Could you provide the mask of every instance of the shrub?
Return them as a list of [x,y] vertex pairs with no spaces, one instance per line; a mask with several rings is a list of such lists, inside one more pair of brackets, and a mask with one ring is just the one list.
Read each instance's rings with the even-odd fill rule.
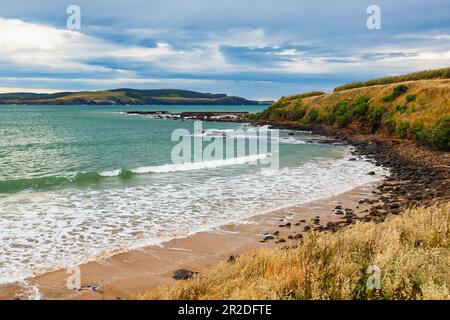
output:
[[349,108],[349,106],[347,102],[340,102],[336,104],[333,109],[333,114],[334,112],[337,116],[341,116],[348,112]]
[[316,123],[320,124],[321,123],[327,122],[328,113],[319,113],[319,115],[315,122]]
[[289,105],[289,101],[283,100],[285,99],[280,99],[280,100],[273,104],[270,108],[281,108],[285,107]]
[[403,139],[407,138],[409,131],[409,122],[405,121],[401,121],[399,125],[398,131],[401,138]]
[[392,93],[383,97],[382,99],[384,102],[388,102],[393,101],[408,90],[408,87],[404,85],[400,85],[395,87],[394,86]]
[[369,117],[368,117],[371,128],[372,133],[373,133],[377,131],[381,125],[381,121],[383,116],[386,111],[385,107],[374,107],[369,114]]
[[407,103],[411,102],[416,100],[416,94],[409,94],[411,95],[406,95],[406,99]]
[[412,135],[415,140],[421,140],[421,133],[423,130],[423,124],[419,122],[416,122],[412,127],[411,131]]
[[337,117],[337,122],[340,127],[346,127],[351,123],[352,119],[352,114],[349,112],[346,113]]
[[303,118],[306,113],[306,108],[301,106],[298,102],[293,108],[289,111],[288,120],[295,121],[297,121]]
[[432,132],[430,129],[425,129],[422,123],[420,122],[416,122],[412,127],[410,131],[411,131],[412,137],[416,140],[430,145],[432,144],[431,140],[431,136]]
[[408,88],[406,85],[401,85],[394,87],[393,92],[393,93],[399,96],[400,95],[406,92],[407,92]]
[[287,117],[287,112],[288,111],[284,110],[275,109],[271,107],[270,108],[264,111],[263,114],[264,118],[268,118],[269,120],[284,119]]
[[369,106],[368,102],[364,102],[357,104],[354,108],[354,112],[361,117],[364,117],[366,114],[369,108]]
[[441,118],[438,123],[433,129],[431,133],[431,144],[437,148],[445,150],[450,150],[450,116],[446,116],[442,118]]
[[359,96],[354,102],[355,105],[363,103],[365,103],[369,102],[370,98],[367,96]]
[[407,106],[405,105],[399,105],[396,107],[396,111],[400,113],[401,114],[402,114],[407,110]]
[[309,120],[309,121],[315,123],[319,116],[319,112],[315,109],[314,109],[312,110],[311,110],[308,116]]
[[283,109],[279,110],[277,110],[278,116],[279,117],[284,120],[288,119],[289,113],[287,110]]
[[335,114],[331,113],[329,113],[326,118],[326,122],[330,124],[334,124],[336,122],[337,118]]
[[275,120],[276,120],[277,116],[275,113],[269,113],[267,118],[272,121]]
[[396,128],[396,122],[393,116],[390,116],[383,120],[383,125],[389,134],[393,134],[395,132]]

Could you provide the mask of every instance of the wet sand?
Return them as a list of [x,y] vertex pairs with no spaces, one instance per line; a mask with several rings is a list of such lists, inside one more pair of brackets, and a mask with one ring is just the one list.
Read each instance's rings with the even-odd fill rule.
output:
[[[304,226],[308,225],[314,228],[315,224],[311,220],[319,215],[321,226],[330,221],[342,221],[342,215],[335,214],[332,209],[339,204],[344,208],[357,208],[354,213],[360,216],[364,215],[362,211],[370,207],[366,204],[358,204],[358,200],[367,198],[374,199],[372,192],[379,183],[370,183],[342,194],[252,217],[239,224],[229,224],[208,232],[200,232],[189,237],[171,240],[159,246],[150,246],[122,253],[93,262],[80,265],[82,290],[67,289],[67,280],[70,275],[66,269],[51,272],[31,278],[20,284],[12,284],[0,286],[0,299],[113,299],[122,298],[160,284],[172,284],[176,282],[172,277],[174,271],[181,268],[205,273],[220,262],[224,262],[232,255],[249,253],[260,248],[269,248],[278,246],[295,245],[299,240],[287,238],[300,233],[304,234]],[[261,242],[264,234],[272,234],[276,231],[280,232],[275,239]],[[279,227],[288,223],[292,223],[290,227]]]

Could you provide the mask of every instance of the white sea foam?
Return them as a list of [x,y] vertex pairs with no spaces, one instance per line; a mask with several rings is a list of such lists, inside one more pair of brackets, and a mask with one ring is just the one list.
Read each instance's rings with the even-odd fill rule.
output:
[[184,171],[200,170],[203,169],[216,168],[226,166],[243,164],[260,160],[268,158],[271,154],[257,154],[255,155],[250,155],[243,157],[237,157],[228,159],[218,160],[214,160],[195,162],[186,163],[182,164],[168,164],[160,166],[153,166],[136,168],[131,170],[132,172],[137,173],[162,173]]
[[[269,132],[274,131],[274,129],[270,129],[263,127],[251,127],[245,129],[245,132],[239,131],[234,130],[236,129],[209,129],[205,130],[201,133],[193,135],[188,135],[188,137],[209,138],[217,137],[222,138],[244,139],[253,140],[257,140],[261,138],[256,132],[252,132],[251,129],[258,129],[265,128]],[[268,139],[271,143],[286,144],[307,144],[307,142],[298,138],[293,136],[283,137],[275,137],[269,136]],[[288,132],[292,131],[286,130]]]
[[[226,166],[237,165],[254,162],[265,159],[271,156],[270,152],[269,154],[261,154],[249,155],[242,157],[236,157],[227,159],[219,160],[211,160],[185,163],[181,164],[168,164],[157,166],[152,166],[140,167],[130,170],[131,172],[139,174],[152,173],[163,173],[185,171],[191,171],[204,169],[217,168]],[[107,171],[101,172],[100,175],[106,177],[112,177],[119,176],[122,170],[118,169],[117,170]]]
[[[235,173],[234,167],[222,168],[220,172],[230,172],[226,174],[208,174],[204,171],[155,176],[143,186],[109,188],[105,190],[68,188],[42,192],[22,192],[0,197],[0,284],[23,279],[32,275],[60,267],[75,265],[95,259],[100,255],[163,242],[176,237],[184,236],[232,222],[241,221],[256,214],[341,193],[363,184],[379,179],[385,170],[365,161],[348,161],[348,157],[344,159],[317,159],[299,166],[270,172],[254,170]],[[162,172],[179,171],[179,168],[163,166],[158,169],[152,168],[150,172]],[[377,176],[366,175],[370,171],[375,171]],[[141,167],[141,171],[150,171]]]

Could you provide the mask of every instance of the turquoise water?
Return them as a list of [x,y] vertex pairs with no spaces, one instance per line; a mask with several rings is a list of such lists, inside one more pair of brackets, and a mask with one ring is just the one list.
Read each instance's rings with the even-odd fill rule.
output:
[[[81,106],[0,106],[0,113],[0,192],[15,191],[29,187],[49,186],[66,184],[73,173],[94,173],[79,177],[81,182],[96,178],[95,173],[122,168],[136,168],[144,165],[148,166],[168,163],[173,145],[170,141],[171,132],[180,126],[189,127],[180,122],[165,120],[153,120],[142,117],[134,117],[121,114],[121,112],[131,110],[166,110],[174,112],[186,110],[202,111],[211,110],[223,110],[224,106],[114,106],[99,107]],[[250,106],[245,109],[253,112],[261,110],[262,106]],[[214,125],[204,124],[205,128],[211,127],[224,128],[230,127],[223,124]],[[242,110],[242,106],[225,107],[229,110]]]
[[[349,147],[305,143],[310,133],[281,131],[279,142],[279,171],[263,171],[264,165],[259,162],[238,162],[234,165],[219,161],[207,169],[196,169],[188,164],[172,166],[171,153],[177,142],[171,140],[172,131],[182,128],[193,132],[193,122],[155,119],[149,117],[125,115],[123,111],[136,110],[199,111],[261,111],[265,106],[0,106],[0,242],[0,283],[15,281],[40,272],[92,260],[101,255],[161,242],[231,222],[237,222],[259,213],[347,191],[358,185],[377,179],[365,173],[374,170],[381,173],[380,169],[362,161],[348,162]],[[233,129],[249,129],[241,124],[225,123],[203,123],[203,130],[217,132]]]

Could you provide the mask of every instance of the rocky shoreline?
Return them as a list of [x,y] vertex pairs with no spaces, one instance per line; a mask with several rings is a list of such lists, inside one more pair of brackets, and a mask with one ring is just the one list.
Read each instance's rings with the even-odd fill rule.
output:
[[192,111],[176,113],[167,111],[127,111],[126,114],[129,115],[142,115],[157,119],[180,120],[192,120],[211,121],[209,122],[218,121],[222,121],[231,122],[234,120],[238,120],[243,118],[241,117],[249,113],[247,112],[231,112],[226,111],[208,112],[192,112]]
[[[390,139],[384,139],[376,137],[360,135],[353,135],[346,132],[335,132],[324,128],[317,129],[309,128],[313,133],[325,135],[336,141],[347,143],[355,147],[353,154],[356,157],[349,160],[354,160],[358,157],[364,157],[378,166],[382,166],[390,170],[390,175],[378,186],[376,191],[372,191],[374,199],[360,199],[359,204],[354,208],[343,208],[338,206],[333,209],[334,214],[342,215],[344,223],[335,224],[331,223],[314,229],[319,230],[336,230],[337,226],[344,226],[359,221],[367,221],[382,222],[387,216],[392,214],[397,215],[406,209],[418,206],[429,206],[443,202],[450,201],[450,152],[433,150],[428,147],[419,145],[411,141]],[[300,130],[306,129],[290,125],[270,123],[271,128],[278,128]],[[362,203],[366,205],[364,210],[360,210]],[[321,143],[329,143],[325,140]]]
[[[314,143],[349,144],[355,148],[352,153],[354,157],[350,161],[355,160],[359,157],[363,157],[379,166],[389,169],[390,173],[372,193],[371,197],[360,199],[354,207],[344,207],[340,205],[330,208],[333,214],[338,216],[340,221],[322,224],[318,217],[309,222],[300,220],[296,225],[303,225],[303,232],[316,231],[334,231],[358,221],[372,222],[383,222],[387,216],[400,214],[403,210],[419,206],[429,206],[440,203],[450,201],[450,152],[434,150],[426,146],[420,145],[408,140],[384,139],[380,137],[355,134],[348,131],[336,131],[323,127],[304,126],[293,123],[281,123],[266,121],[250,121],[244,118],[237,118],[232,122],[249,122],[255,125],[267,125],[271,128],[307,131],[326,137],[312,142]],[[268,234],[261,241],[277,239],[276,234]],[[280,228],[290,228],[292,225],[279,225]],[[220,119],[215,121],[222,122],[227,120]]]

